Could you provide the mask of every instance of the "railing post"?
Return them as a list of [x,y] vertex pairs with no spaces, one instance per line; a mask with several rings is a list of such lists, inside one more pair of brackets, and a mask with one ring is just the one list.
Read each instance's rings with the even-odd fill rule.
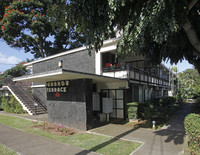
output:
[[47,99],[42,95],[44,94],[42,94],[36,89],[34,89],[33,97],[36,101],[37,99],[37,101],[39,104],[43,109],[43,111],[44,109],[46,113],[47,111],[47,109],[45,104],[43,103],[46,101],[43,101]]
[[129,64],[126,65],[127,69],[127,76],[129,82],[130,80],[130,68]]
[[141,70],[139,70],[139,80],[141,84]]

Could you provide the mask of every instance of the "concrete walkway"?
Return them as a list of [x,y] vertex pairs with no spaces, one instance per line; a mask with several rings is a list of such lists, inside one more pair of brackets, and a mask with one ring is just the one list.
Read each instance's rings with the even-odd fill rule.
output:
[[184,108],[179,111],[161,130],[156,130],[140,128],[133,128],[133,126],[129,125],[109,124],[105,126],[90,130],[90,132],[121,138],[137,141],[141,142],[144,144],[138,149],[131,154],[136,155],[177,155],[184,154],[185,137],[184,124],[184,119],[187,114],[190,113],[191,107],[191,103],[186,103],[188,104],[185,104]]
[[177,114],[173,116],[168,123],[165,124],[167,125],[165,125],[160,129],[165,130],[163,129],[178,131],[185,132],[184,126],[184,122],[183,124],[185,117],[186,116],[191,112],[191,105],[193,104],[189,103],[186,103],[183,109],[182,109],[176,113]]
[[69,146],[71,145],[61,143],[42,137],[33,134],[17,129],[0,124],[0,144],[2,144],[7,147],[19,153],[19,154],[28,155],[86,155],[84,154],[93,155],[97,155],[97,153],[92,152],[73,146]]

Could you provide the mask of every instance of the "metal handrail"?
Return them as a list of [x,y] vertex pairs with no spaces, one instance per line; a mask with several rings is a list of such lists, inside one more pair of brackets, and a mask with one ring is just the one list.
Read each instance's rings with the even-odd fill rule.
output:
[[[20,95],[18,95],[18,94],[13,86],[14,85],[12,85],[7,86],[11,88],[11,89],[15,94],[23,103],[24,104],[25,104],[32,113],[36,114],[37,113],[33,110],[32,109]],[[21,92],[25,94],[23,91],[23,89],[19,86],[14,86],[18,88],[17,89]],[[26,96],[27,98],[27,95]],[[30,96],[29,95],[29,97],[30,97]]]
[[44,101],[42,101],[41,97],[46,100],[46,98],[42,95],[44,94],[41,94],[38,90],[34,89],[33,98],[38,101],[38,103],[47,113],[47,108],[45,104],[44,105]]
[[[148,72],[132,66],[128,64],[124,65],[126,66],[116,67],[112,67],[102,68],[102,72],[114,72],[126,70],[128,71],[128,77],[129,75],[128,79],[130,79],[130,71],[135,71],[133,72],[139,73],[139,78],[141,81],[141,74],[146,75],[147,77],[147,81],[145,79],[144,82],[149,82],[150,82],[149,79],[149,77],[154,78],[155,78],[157,82],[152,82],[151,83],[160,85],[159,79],[160,80],[162,80],[162,84],[163,86],[163,81],[168,82],[168,79],[161,77],[159,77],[159,76]],[[136,80],[136,77],[134,77],[134,80]]]

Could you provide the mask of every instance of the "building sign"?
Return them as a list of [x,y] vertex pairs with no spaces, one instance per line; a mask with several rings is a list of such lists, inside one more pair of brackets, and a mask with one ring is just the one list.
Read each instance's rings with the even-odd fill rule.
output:
[[46,88],[47,96],[47,100],[52,100],[65,101],[66,99],[67,87],[68,89],[69,84],[69,80],[63,80],[61,81],[54,81],[46,82]]

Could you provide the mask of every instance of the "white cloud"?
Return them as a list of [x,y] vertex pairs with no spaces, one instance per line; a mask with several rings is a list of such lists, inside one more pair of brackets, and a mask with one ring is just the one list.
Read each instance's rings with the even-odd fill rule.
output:
[[0,54],[0,63],[5,64],[17,64],[22,61],[22,60],[14,56],[10,56],[8,57],[5,55],[1,53]]

